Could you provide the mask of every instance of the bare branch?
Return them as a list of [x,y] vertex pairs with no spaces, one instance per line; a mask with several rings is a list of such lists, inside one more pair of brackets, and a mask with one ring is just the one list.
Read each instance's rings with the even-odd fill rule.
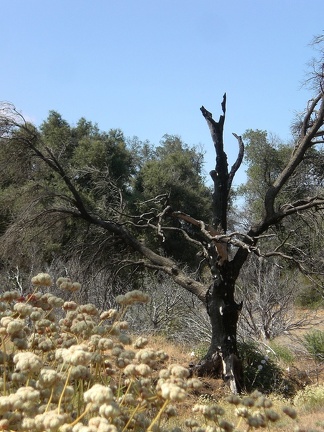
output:
[[198,227],[208,241],[216,242],[215,244],[219,258],[219,262],[222,263],[228,260],[228,253],[227,248],[225,242],[219,242],[215,241],[216,236],[220,234],[216,229],[200,220],[198,220],[182,212],[178,211],[173,213],[172,211],[171,216],[175,218],[180,219],[194,226]]
[[320,93],[312,100],[308,108],[303,121],[299,139],[290,159],[285,167],[279,175],[273,184],[268,190],[265,197],[265,204],[266,216],[264,222],[268,223],[271,218],[272,220],[275,214],[274,207],[275,200],[280,191],[294,172],[303,159],[307,150],[317,143],[313,141],[319,132],[321,135],[324,122],[324,94]]
[[319,210],[324,208],[324,198],[316,196],[317,197],[310,197],[306,199],[302,200],[299,200],[293,203],[289,203],[282,206],[277,214],[280,219],[281,219],[286,216],[290,215],[303,211],[316,207],[318,211]]
[[230,190],[234,177],[236,173],[240,167],[243,160],[244,154],[244,144],[241,136],[236,135],[238,134],[233,133],[233,136],[237,139],[239,146],[239,151],[238,156],[230,171],[228,181],[228,190]]

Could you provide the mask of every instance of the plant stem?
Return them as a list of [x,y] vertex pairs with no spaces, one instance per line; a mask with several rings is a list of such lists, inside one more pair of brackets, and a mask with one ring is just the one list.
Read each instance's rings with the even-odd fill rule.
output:
[[136,413],[139,409],[140,408],[140,404],[138,404],[132,413],[132,414],[129,419],[125,426],[124,427],[122,431],[123,432],[127,429],[128,426]]
[[4,396],[6,396],[6,392],[7,374],[7,359],[6,346],[4,340],[4,338],[2,338],[3,357],[4,370],[3,375],[3,392]]
[[70,375],[72,370],[72,366],[70,366],[65,383],[59,400],[58,405],[58,414],[60,414],[60,410],[63,397],[67,386],[69,381]]
[[152,421],[150,425],[147,430],[147,432],[151,432],[152,430],[153,425],[159,420],[165,409],[169,403],[169,399],[167,399],[164,403],[160,410],[156,416]]
[[78,417],[71,423],[68,425],[72,427],[80,421],[90,410],[92,406],[92,403],[90,403],[86,408],[82,414]]

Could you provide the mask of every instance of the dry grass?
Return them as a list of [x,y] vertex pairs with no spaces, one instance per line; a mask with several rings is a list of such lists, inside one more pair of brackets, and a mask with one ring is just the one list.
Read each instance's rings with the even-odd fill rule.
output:
[[[305,398],[307,398],[307,389],[313,389],[322,388],[323,393],[318,404],[312,400],[308,405],[302,398],[299,402],[292,397],[288,399],[273,393],[267,396],[273,403],[273,409],[279,412],[288,405],[296,407],[298,414],[297,420],[293,420],[283,413],[279,420],[271,425],[271,431],[292,432],[297,428],[301,431],[324,431],[324,366],[317,363],[302,352],[301,339],[310,328],[296,329],[292,334],[279,337],[273,342],[277,345],[285,348],[295,353],[293,362],[288,363],[281,359],[277,359],[283,369],[288,369],[284,377],[298,383],[299,388],[305,387]],[[192,418],[192,406],[201,403],[211,404],[216,403],[225,409],[224,417],[235,424],[237,423],[237,417],[234,412],[233,406],[225,401],[230,394],[228,387],[219,379],[206,377],[201,379],[203,385],[199,391],[189,395],[178,410],[177,421],[181,423],[186,419]],[[150,346],[156,349],[162,349],[168,353],[171,362],[180,364],[186,367],[193,361],[191,354],[193,347],[185,344],[175,344],[163,337],[154,335],[149,337]],[[316,329],[324,330],[324,310],[316,311]],[[300,310],[296,312],[301,316],[307,314],[307,310]],[[240,431],[248,430],[243,427],[234,430]],[[303,394],[304,390],[300,390],[299,394]]]

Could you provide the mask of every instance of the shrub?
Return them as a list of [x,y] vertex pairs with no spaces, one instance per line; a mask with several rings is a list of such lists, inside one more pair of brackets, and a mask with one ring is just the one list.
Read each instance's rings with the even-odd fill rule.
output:
[[297,392],[293,400],[295,406],[300,410],[305,412],[314,411],[323,408],[324,404],[324,384],[319,386],[308,386],[304,389]]
[[318,290],[313,287],[305,286],[305,287],[301,289],[297,297],[296,301],[296,305],[302,307],[310,309],[316,309],[322,307],[324,307],[324,300],[322,295]]
[[162,419],[165,423],[176,411],[170,407],[187,397],[187,393],[201,385],[198,379],[189,377],[189,371],[184,367],[167,363],[168,357],[164,351],[146,348],[147,341],[143,336],[133,341],[127,333],[128,323],[123,320],[127,309],[135,303],[148,301],[148,295],[137,290],[116,297],[119,310],[112,309],[100,313],[93,304],[78,304],[75,300],[75,293],[81,285],[66,278],[59,278],[56,283],[59,288],[69,293],[71,298],[68,302],[50,293],[51,279],[47,274],[41,274],[33,278],[34,291],[23,298],[13,291],[0,294],[0,334],[1,340],[0,363],[0,429],[15,431],[33,430],[37,431],[64,432],[92,431],[111,432],[129,429],[139,431],[156,428]]
[[251,340],[247,340],[239,343],[239,349],[243,364],[245,384],[246,391],[250,392],[256,388],[266,394],[273,393],[277,393],[285,395],[291,395],[294,391],[292,384],[285,378],[282,370],[269,355],[270,353],[257,345],[257,343]]
[[272,341],[270,344],[271,349],[274,351],[275,355],[278,359],[280,361],[288,365],[292,364],[294,362],[295,358],[294,354],[290,351],[290,349],[285,346],[279,344]]
[[313,358],[315,361],[320,362],[324,361],[324,331],[318,330],[314,330],[304,335],[303,340],[304,345],[308,352]]

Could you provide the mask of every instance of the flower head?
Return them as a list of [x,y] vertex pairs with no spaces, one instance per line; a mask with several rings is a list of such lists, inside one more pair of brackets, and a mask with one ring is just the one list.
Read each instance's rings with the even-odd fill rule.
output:
[[14,363],[16,364],[15,368],[17,371],[26,372],[39,372],[43,365],[41,359],[35,354],[31,352],[20,352],[15,355],[13,359]]
[[53,282],[50,275],[46,273],[39,273],[39,274],[33,277],[31,281],[33,285],[40,286],[50,286],[54,283]]
[[101,406],[102,404],[109,403],[113,400],[113,393],[110,387],[104,386],[100,384],[94,384],[91,388],[84,393],[84,401],[87,403],[92,403],[96,406]]
[[161,384],[161,394],[164,399],[168,399],[172,401],[181,401],[185,399],[186,397],[186,393],[184,389],[173,383],[167,382]]
[[124,295],[120,295],[116,297],[116,302],[122,305],[130,305],[136,303],[147,303],[149,300],[149,296],[141,291],[139,290],[135,290],[128,292]]

